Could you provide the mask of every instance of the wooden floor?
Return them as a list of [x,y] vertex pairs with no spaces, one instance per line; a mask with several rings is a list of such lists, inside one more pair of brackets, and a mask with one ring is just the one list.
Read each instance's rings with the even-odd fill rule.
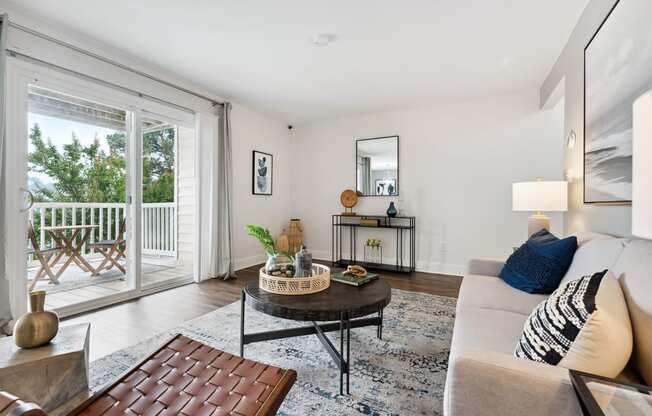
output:
[[[238,278],[227,281],[211,280],[197,284],[191,284],[162,292],[93,312],[62,320],[63,324],[87,322],[91,323],[90,359],[93,360],[122,348],[135,344],[156,334],[179,325],[186,321],[207,313],[238,300],[243,286],[250,281],[257,279],[259,266],[255,266],[238,272]],[[383,272],[383,276],[393,288],[451,297],[457,297],[462,278],[451,276],[416,272],[409,275]]]

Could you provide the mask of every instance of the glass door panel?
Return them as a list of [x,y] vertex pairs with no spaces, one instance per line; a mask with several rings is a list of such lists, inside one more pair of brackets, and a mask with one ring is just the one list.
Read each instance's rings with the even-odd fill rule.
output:
[[46,299],[48,309],[60,309],[134,289],[135,285],[129,266],[130,256],[128,236],[126,230],[130,215],[126,202],[128,173],[128,113],[123,110],[31,83],[28,88],[27,187],[33,203],[28,211],[27,274],[28,290],[44,290],[48,292]]
[[141,117],[142,141],[142,247],[141,265],[143,288],[149,288],[192,279],[194,275],[194,262],[196,227],[195,178],[195,151],[194,130],[183,127],[159,117],[148,114]]

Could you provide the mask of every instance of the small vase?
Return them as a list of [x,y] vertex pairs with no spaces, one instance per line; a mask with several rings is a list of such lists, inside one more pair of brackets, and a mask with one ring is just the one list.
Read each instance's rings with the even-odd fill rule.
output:
[[394,204],[394,202],[390,202],[390,204],[387,210],[387,216],[391,218],[392,218],[396,217],[398,212]]
[[295,258],[295,277],[308,277],[312,276],[312,255],[303,245],[300,251],[296,253]]
[[31,311],[20,317],[16,322],[14,329],[14,340],[17,346],[24,349],[35,348],[49,343],[56,335],[58,331],[59,321],[58,315],[54,312],[44,310],[46,291],[30,292],[30,309]]
[[267,253],[267,259],[265,265],[265,272],[270,275],[271,275],[275,272],[280,271],[280,262],[279,255],[277,254],[271,254]]

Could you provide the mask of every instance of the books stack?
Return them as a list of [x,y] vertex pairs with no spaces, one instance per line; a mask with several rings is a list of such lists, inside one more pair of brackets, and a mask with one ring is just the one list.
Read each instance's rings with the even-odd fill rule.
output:
[[331,280],[334,281],[354,286],[361,286],[379,278],[379,275],[375,273],[367,273],[367,275],[361,278],[356,277],[350,274],[343,274],[343,271],[338,271],[331,274]]

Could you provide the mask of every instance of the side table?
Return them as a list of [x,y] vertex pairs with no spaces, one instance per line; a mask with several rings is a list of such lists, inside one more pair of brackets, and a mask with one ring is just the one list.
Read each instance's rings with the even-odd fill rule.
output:
[[25,401],[37,403],[47,412],[54,414],[60,413],[58,409],[67,408],[70,404],[89,396],[88,383],[88,357],[90,324],[77,324],[60,327],[57,336],[47,345],[32,349],[20,349],[14,343],[13,337],[0,338],[0,390],[4,390],[20,398]]
[[569,375],[582,409],[584,416],[627,415],[652,415],[652,387],[623,382],[570,369]]

